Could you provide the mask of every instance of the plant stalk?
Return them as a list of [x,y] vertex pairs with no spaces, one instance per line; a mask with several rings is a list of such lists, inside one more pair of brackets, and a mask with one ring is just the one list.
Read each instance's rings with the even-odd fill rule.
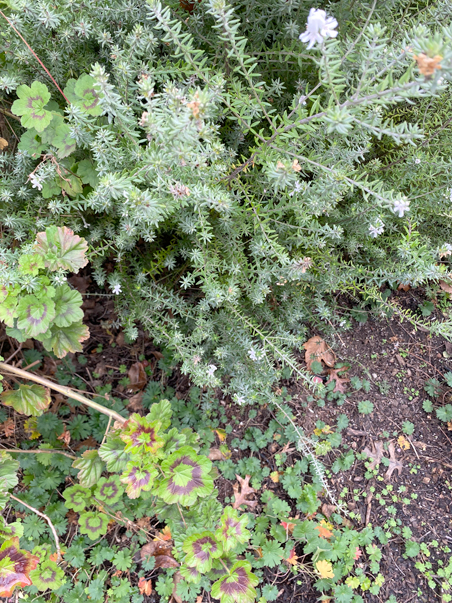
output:
[[31,380],[44,386],[59,392],[70,398],[74,399],[91,408],[106,415],[123,424],[127,420],[115,411],[108,408],[81,395],[68,387],[56,384],[49,380],[24,370],[17,367],[14,367],[3,362],[0,362],[0,371],[11,373],[25,379]]

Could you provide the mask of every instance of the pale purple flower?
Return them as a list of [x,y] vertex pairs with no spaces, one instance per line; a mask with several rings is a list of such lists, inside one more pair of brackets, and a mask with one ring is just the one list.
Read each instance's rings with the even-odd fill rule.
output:
[[32,188],[35,188],[41,191],[43,187],[43,185],[41,181],[36,174],[33,173],[29,175],[29,179],[32,185]]
[[195,355],[193,358],[193,364],[196,366],[201,361],[201,357],[199,355]]
[[339,25],[336,19],[332,17],[327,17],[326,11],[319,9],[311,8],[308,18],[306,31],[299,36],[299,39],[304,43],[308,43],[307,50],[311,49],[316,43],[322,43],[324,39],[328,37],[335,38],[339,33],[334,29]]
[[257,354],[256,354],[255,350],[251,348],[248,352],[248,356],[249,356],[251,360],[256,361],[258,360]]
[[119,294],[122,290],[121,285],[118,283],[112,287],[112,292],[115,294]]
[[394,203],[393,209],[394,213],[398,214],[399,217],[403,217],[405,212],[409,211],[410,207],[410,203],[408,199],[405,197],[400,198],[402,199],[397,199]]
[[218,368],[214,365],[212,364],[210,365],[209,365],[207,373],[209,377],[213,377],[215,372],[217,369]]
[[371,237],[375,238],[379,235],[383,233],[384,229],[384,225],[382,221],[378,218],[376,222],[374,225],[370,225],[369,228],[369,233]]

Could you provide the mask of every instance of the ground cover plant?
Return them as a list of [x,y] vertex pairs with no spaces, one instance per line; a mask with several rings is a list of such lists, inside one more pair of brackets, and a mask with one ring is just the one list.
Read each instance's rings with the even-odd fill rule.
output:
[[[261,584],[267,569],[289,567],[312,577],[323,600],[356,601],[378,593],[385,581],[379,567],[384,536],[369,525],[357,530],[326,479],[352,467],[355,452],[345,448],[326,472],[320,459],[341,445],[346,415],[333,430],[321,420],[308,435],[281,390],[281,379],[297,378],[313,390],[305,401],[319,412],[332,404],[345,405],[347,387],[368,393],[370,380],[349,375],[347,362],[339,362],[326,337],[375,316],[398,317],[437,336],[452,337],[448,306],[451,292],[449,90],[452,61],[451,9],[447,3],[396,1],[368,4],[341,1],[314,8],[303,1],[281,2],[168,1],[116,0],[104,6],[95,0],[50,3],[9,0],[2,3],[0,61],[0,223],[0,314],[9,353],[1,367],[7,378],[1,400],[9,413],[2,418],[6,434],[23,414],[21,456],[9,448],[1,453],[1,504],[6,509],[0,554],[0,594],[9,597],[20,591],[27,599],[140,601],[152,594],[148,573],[161,568],[155,590],[162,599],[197,601],[205,592],[224,603],[274,600],[279,592],[271,582]],[[121,388],[130,396],[144,389],[149,375],[140,353],[132,366],[102,368],[73,381],[74,357],[82,366],[84,350],[94,336],[84,320],[88,274],[95,294],[115,302],[102,326],[131,346],[143,331],[162,349],[161,370],[170,374],[177,363],[195,388],[191,412],[150,384],[133,409],[106,384],[91,385],[108,370],[123,373]],[[211,446],[225,427],[210,428],[210,413],[220,390],[235,414],[258,412],[247,406],[264,405],[272,417],[263,433],[250,432],[240,445],[256,454],[275,440],[298,454],[289,467],[282,452],[271,473],[250,455],[237,470],[227,445]],[[452,420],[452,405],[443,401],[452,380],[448,372],[426,379],[424,409],[446,425]],[[363,454],[372,464],[387,463],[389,480],[398,468],[394,442],[375,441]],[[426,294],[419,308],[402,307],[393,291],[423,286]],[[431,581],[450,578],[450,568],[442,562],[438,572],[422,561],[418,569]],[[257,500],[254,493],[266,478],[283,487],[287,501],[265,490]],[[359,415],[370,418],[377,408],[368,395],[356,402]],[[407,416],[397,443],[405,448],[416,426]],[[234,500],[214,489],[217,479],[234,480]],[[55,367],[53,380],[31,371],[38,366]],[[97,401],[82,394],[87,382],[97,394]],[[406,556],[416,557],[416,543],[407,545]],[[413,386],[405,395],[416,399],[420,392]],[[305,349],[304,369],[295,350]],[[361,555],[369,557],[368,570],[358,561]],[[15,356],[28,371],[13,366]]]

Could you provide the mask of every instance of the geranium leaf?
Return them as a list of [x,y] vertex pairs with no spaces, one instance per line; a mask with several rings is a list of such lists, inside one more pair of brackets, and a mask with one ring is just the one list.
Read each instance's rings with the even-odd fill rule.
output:
[[18,461],[12,458],[8,453],[0,451],[0,492],[13,488],[18,484],[18,480],[17,473],[20,465]]
[[103,477],[99,480],[94,494],[95,498],[105,502],[110,505],[113,505],[119,501],[124,493],[124,489],[120,481],[119,476],[113,475],[107,478]]
[[80,533],[85,534],[92,540],[95,540],[107,533],[108,523],[109,521],[108,516],[102,513],[94,512],[87,512],[81,514],[79,519]]
[[11,597],[15,587],[23,587],[33,584],[29,577],[30,572],[35,569],[38,563],[39,559],[27,551],[19,549],[19,538],[13,538],[4,542],[0,548],[0,597]]
[[83,313],[81,306],[83,302],[81,294],[76,290],[70,288],[66,283],[56,288],[56,293],[54,298],[55,308],[55,315],[54,322],[59,327],[67,327],[77,321],[82,321],[83,317]]
[[72,465],[73,468],[79,469],[78,478],[80,485],[88,488],[96,484],[100,478],[105,465],[99,457],[97,450],[88,450],[83,453],[81,458],[77,459]]
[[31,571],[30,576],[33,585],[37,587],[41,591],[45,591],[49,589],[54,590],[62,586],[64,579],[64,571],[53,561],[47,560],[40,564],[38,568]]
[[121,482],[126,484],[126,491],[129,498],[133,499],[138,498],[143,491],[150,491],[158,474],[157,469],[151,465],[142,465],[137,462],[135,463],[131,461],[127,464],[126,469],[121,476]]
[[8,296],[6,300],[0,303],[0,318],[8,327],[13,328],[14,326],[15,318],[17,318],[17,309],[18,301],[16,297],[12,296]]
[[250,537],[250,533],[246,528],[248,521],[247,515],[238,516],[238,511],[229,506],[224,509],[223,514],[220,520],[220,525],[215,533],[216,539],[222,543],[225,552],[232,550],[238,543],[242,544],[248,541]]
[[195,567],[191,567],[187,565],[182,565],[179,570],[182,576],[187,582],[191,582],[195,583],[199,582],[200,578],[201,578],[201,574]]
[[125,452],[124,442],[118,436],[109,436],[106,440],[100,447],[98,451],[99,455],[106,463],[108,471],[117,473],[122,472],[125,468],[127,463],[130,459],[130,455]]
[[40,416],[49,407],[51,400],[50,393],[48,389],[36,384],[28,385],[20,384],[18,389],[5,391],[0,394],[1,401],[4,405],[13,407],[16,412],[27,415],[36,416]]
[[83,75],[75,82],[74,91],[75,95],[77,98],[76,105],[80,107],[90,115],[94,116],[98,116],[102,114],[102,109],[99,103],[100,94],[96,91],[95,86],[96,81],[90,75]]
[[[24,528],[22,523],[20,521],[14,522],[8,524],[2,516],[0,516],[0,540],[6,540],[10,539],[14,537],[21,538],[23,535]],[[1,464],[0,466],[0,472],[1,470]]]
[[246,561],[239,561],[233,565],[229,573],[225,575],[212,585],[211,595],[215,598],[220,599],[220,603],[252,603],[256,596],[256,591],[254,587],[258,584],[258,579],[255,575],[251,573],[251,565]]
[[162,463],[161,467],[165,477],[160,483],[158,487],[157,493],[163,500],[169,504],[177,503],[187,506],[194,504],[197,498],[207,496],[213,491],[213,480],[210,474],[212,467],[212,463],[208,458],[197,455],[192,448],[184,446],[179,450],[173,453]]
[[133,452],[135,455],[141,452],[155,455],[164,444],[164,439],[158,433],[162,425],[160,421],[149,421],[147,417],[143,417],[135,412],[124,424],[123,428],[120,434],[121,439],[125,442],[126,446],[125,448],[126,452]]
[[65,503],[66,508],[74,510],[75,512],[79,512],[83,510],[90,503],[91,495],[91,490],[80,485],[75,485],[65,489],[63,495],[66,502]]
[[50,99],[50,93],[46,85],[35,80],[30,87],[26,85],[22,85],[17,88],[17,94],[19,98],[14,102],[11,108],[12,113],[21,117],[22,126],[28,129],[33,128],[38,132],[42,132],[50,123],[53,117],[52,113],[44,108]]
[[47,297],[42,299],[34,295],[27,295],[20,299],[17,306],[18,328],[22,330],[30,337],[35,337],[40,334],[46,332],[55,316],[55,306],[53,300]]
[[20,140],[18,145],[18,149],[22,151],[26,151],[31,157],[35,158],[41,155],[46,148],[44,144],[43,145],[36,129],[32,128],[23,133]]
[[61,269],[77,272],[89,262],[85,256],[88,247],[87,242],[82,238],[74,234],[72,230],[66,227],[61,227],[51,226],[46,228],[45,232],[41,232],[37,234],[35,247],[37,252],[44,257],[45,266],[54,271]]
[[77,170],[77,174],[82,180],[83,184],[89,184],[92,188],[96,187],[99,182],[99,179],[97,173],[93,164],[90,160],[84,159],[78,163]]
[[218,558],[222,555],[223,551],[222,545],[217,541],[213,533],[206,531],[188,537],[184,542],[182,547],[184,552],[187,554],[185,561],[187,565],[197,568],[201,573],[205,573],[211,570],[213,561],[213,559]]
[[163,399],[159,402],[154,404],[150,407],[149,412],[146,418],[150,421],[159,420],[162,424],[161,430],[165,430],[171,425],[172,409],[171,404],[167,399]]
[[44,268],[44,262],[42,256],[35,253],[31,254],[24,254],[20,256],[19,261],[19,269],[22,274],[27,274],[35,276],[39,273],[39,270]]
[[81,343],[89,338],[89,330],[87,326],[81,322],[75,322],[66,327],[60,327],[56,325],[53,325],[49,332],[45,334],[45,337],[39,337],[46,349],[53,352],[58,358],[62,358],[69,352],[81,352],[83,349]]

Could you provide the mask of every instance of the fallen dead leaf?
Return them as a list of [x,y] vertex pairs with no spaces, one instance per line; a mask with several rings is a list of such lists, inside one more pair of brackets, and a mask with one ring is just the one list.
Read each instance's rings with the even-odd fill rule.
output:
[[210,448],[208,458],[213,461],[219,461],[226,460],[226,458],[220,450],[221,449],[215,448]]
[[270,473],[270,479],[271,479],[273,483],[278,483],[280,475],[278,471],[274,471]]
[[[288,534],[292,534],[296,524],[289,521],[287,522],[282,521],[281,524],[281,526],[285,529]],[[288,518],[291,519],[293,518]]]
[[446,292],[450,294],[452,294],[452,286],[443,280],[440,280],[439,284],[441,289]]
[[336,356],[331,349],[322,338],[318,336],[314,336],[302,345],[306,349],[305,355],[305,359],[307,367],[307,370],[311,370],[312,363],[315,361],[319,362],[323,360],[328,367],[334,367],[336,360]]
[[316,562],[316,568],[318,572],[322,578],[334,578],[334,574],[332,565],[329,561],[323,560],[321,560]]
[[2,151],[9,146],[7,140],[1,137],[0,138],[0,151]]
[[94,371],[97,375],[97,377],[95,378],[102,377],[107,373],[107,369],[104,362],[102,361],[98,363],[97,363],[94,369]]
[[196,603],[202,603],[203,599],[203,595],[198,595],[196,599]]
[[158,541],[153,541],[143,546],[139,553],[139,558],[143,560],[151,556],[155,557],[155,568],[174,568],[179,567],[179,563],[173,558],[172,551],[173,546],[171,541],[167,541],[157,540]]
[[128,372],[128,376],[130,383],[128,389],[132,391],[135,390],[141,390],[146,386],[147,382],[147,376],[142,362],[135,362],[130,368]]
[[408,440],[402,435],[400,435],[397,440],[398,444],[402,450],[406,450],[410,449],[411,446]]
[[14,435],[15,431],[15,424],[13,419],[12,418],[8,418],[4,423],[0,424],[0,428],[3,432],[6,438],[8,438]]
[[354,556],[354,560],[358,560],[361,557],[362,553],[361,549],[358,547],[356,547],[356,551]]
[[132,412],[136,412],[139,411],[144,410],[144,408],[142,404],[142,400],[145,393],[141,391],[131,397],[126,407]]
[[315,528],[319,533],[320,538],[329,539],[332,537],[333,533],[329,528],[331,527],[332,529],[332,525],[328,523],[324,520],[322,520],[319,525],[318,524]]
[[327,372],[329,376],[328,381],[325,383],[327,384],[334,380],[335,382],[335,386],[333,392],[338,392],[345,393],[346,389],[343,385],[351,380],[347,377],[342,377],[338,374],[349,369],[349,367],[342,367],[338,369],[330,368]]
[[391,441],[388,446],[389,458],[389,465],[387,470],[385,474],[385,480],[388,481],[390,480],[394,471],[397,469],[399,476],[403,468],[403,463],[397,460],[395,456],[395,450],[394,443]]
[[406,284],[404,284],[400,283],[397,288],[399,291],[401,290],[406,292],[411,289],[410,285]]
[[372,450],[370,450],[366,447],[363,451],[363,454],[372,459],[372,463],[369,466],[369,470],[372,471],[381,463],[381,460],[384,456],[384,446],[382,441],[378,441],[376,442],[372,442]]
[[226,431],[223,429],[219,428],[214,430],[218,437],[221,443],[225,441],[227,436]]
[[173,585],[172,596],[171,600],[173,600],[177,603],[183,603],[183,600],[181,596],[177,594],[177,587],[182,578],[180,571],[177,571],[174,576],[173,579]]
[[425,76],[431,76],[435,70],[439,70],[442,68],[440,64],[443,58],[441,55],[435,55],[434,57],[430,57],[423,53],[418,54],[420,55],[414,55],[414,59],[416,60],[418,67],[420,73]]
[[[257,506],[257,501],[250,501],[246,499],[247,496],[255,493],[256,492],[253,488],[249,486],[250,475],[246,475],[244,479],[237,475],[236,476],[238,482],[233,485],[233,489],[235,498],[235,502],[232,505],[234,509],[237,509],[243,504],[251,508],[251,509]],[[239,492],[239,487],[241,491]]]
[[85,293],[88,289],[92,279],[88,276],[82,276],[74,275],[67,279],[70,284],[81,293]]
[[148,581],[143,577],[141,577],[138,582],[138,586],[140,594],[148,596],[150,596],[153,590],[152,585],[152,583],[149,579]]
[[324,503],[321,508],[321,511],[323,515],[328,518],[336,511],[336,506],[334,505],[329,505],[325,503]]
[[293,565],[297,565],[298,560],[298,556],[297,556],[295,551],[295,547],[293,547],[290,552],[290,553],[289,557],[285,559],[289,564]]
[[66,427],[63,432],[60,436],[57,437],[57,439],[61,441],[67,446],[68,446],[71,440],[71,435],[70,431],[66,430]]

